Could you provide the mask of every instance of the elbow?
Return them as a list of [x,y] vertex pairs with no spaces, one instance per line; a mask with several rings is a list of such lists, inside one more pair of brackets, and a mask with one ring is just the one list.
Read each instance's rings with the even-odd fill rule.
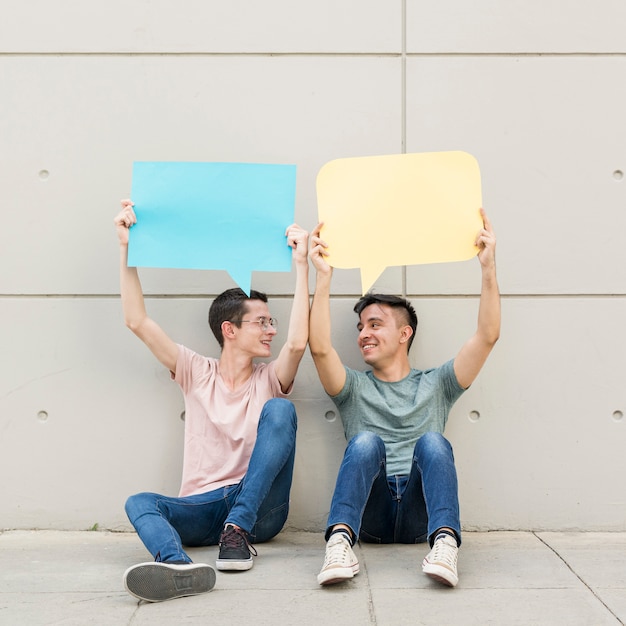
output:
[[497,316],[493,316],[493,319],[484,319],[478,326],[478,334],[484,343],[492,349],[500,338],[501,326],[500,317],[499,313]]
[[306,341],[302,343],[297,343],[292,346],[291,349],[295,354],[303,355],[305,351],[307,346],[307,342]]
[[499,328],[495,329],[491,329],[480,332],[475,336],[479,342],[487,352],[491,351],[499,339],[500,333]]
[[124,320],[126,327],[130,330],[136,335],[138,335],[142,324],[141,320],[138,320],[134,318],[126,317],[125,316]]
[[500,328],[497,328],[492,331],[489,335],[486,340],[491,349],[492,348],[493,348],[499,339],[500,337]]
[[289,351],[293,354],[302,356],[306,350],[308,339],[304,339],[302,340],[294,340],[289,342],[288,347]]
[[314,361],[321,360],[329,354],[329,350],[324,348],[321,346],[317,346],[313,343],[309,342],[309,349],[312,357]]

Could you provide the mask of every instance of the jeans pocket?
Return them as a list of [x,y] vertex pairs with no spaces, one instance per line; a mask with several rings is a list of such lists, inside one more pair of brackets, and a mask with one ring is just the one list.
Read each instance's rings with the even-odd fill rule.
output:
[[261,518],[257,520],[250,534],[251,541],[261,543],[270,540],[281,531],[288,517],[289,507],[288,503],[285,503],[269,511]]
[[428,540],[428,534],[427,532],[420,535],[416,538],[415,538],[413,543],[417,544],[427,542]]
[[374,543],[379,544],[383,543],[382,538],[369,534],[365,529],[361,528],[359,536],[360,540],[366,543]]

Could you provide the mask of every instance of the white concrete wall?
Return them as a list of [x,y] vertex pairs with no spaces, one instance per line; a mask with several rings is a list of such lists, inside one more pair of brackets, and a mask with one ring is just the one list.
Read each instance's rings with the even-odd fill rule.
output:
[[[0,0],[0,311],[0,476],[0,528],[130,528],[122,509],[126,496],[142,489],[176,494],[180,478],[183,404],[180,392],[145,348],[123,325],[118,295],[118,250],[112,222],[120,198],[130,195],[132,160],[181,160],[295,163],[297,167],[297,220],[309,229],[316,223],[315,176],[324,163],[338,157],[464,149],[478,157],[483,177],[484,203],[496,228],[504,315],[502,338],[477,382],[455,406],[447,429],[458,461],[463,524],[467,528],[625,530],[626,500],[620,477],[626,470],[626,363],[626,245],[626,182],[618,173],[626,170],[626,4],[621,0],[475,0],[318,0],[313,1],[111,0]],[[450,358],[475,327],[480,272],[476,261],[457,264],[388,269],[375,289],[409,295],[421,317],[412,360],[422,368]],[[294,393],[300,418],[291,526],[322,529],[345,440],[332,403],[324,396],[307,353]],[[175,339],[203,353],[217,353],[205,318],[212,296],[233,284],[225,272],[142,271],[149,312]],[[361,289],[358,270],[336,271],[333,302],[335,343],[349,365],[358,366],[352,306]],[[257,273],[252,286],[269,292],[276,317],[286,321],[293,275]]]

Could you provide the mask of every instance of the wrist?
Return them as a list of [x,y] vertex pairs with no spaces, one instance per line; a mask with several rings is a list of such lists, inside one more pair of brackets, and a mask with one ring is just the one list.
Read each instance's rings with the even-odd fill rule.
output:
[[318,270],[316,277],[316,292],[325,292],[329,293],[330,289],[332,273],[332,268],[330,272],[320,273]]

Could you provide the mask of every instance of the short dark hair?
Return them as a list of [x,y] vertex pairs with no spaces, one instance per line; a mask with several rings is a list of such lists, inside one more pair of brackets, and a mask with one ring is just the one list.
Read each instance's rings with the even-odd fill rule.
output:
[[401,310],[406,322],[412,329],[412,334],[408,341],[407,351],[409,351],[415,336],[418,323],[417,313],[411,303],[406,299],[394,295],[376,294],[369,292],[360,298],[354,307],[354,311],[360,316],[363,310],[370,305],[375,304],[387,305],[395,310]]
[[247,302],[253,300],[258,300],[267,303],[268,299],[266,294],[252,289],[249,296],[240,288],[233,288],[225,291],[216,297],[210,307],[208,315],[208,321],[212,331],[222,349],[224,345],[224,340],[221,326],[224,321],[232,321],[237,327],[241,327],[241,319],[247,311]]

